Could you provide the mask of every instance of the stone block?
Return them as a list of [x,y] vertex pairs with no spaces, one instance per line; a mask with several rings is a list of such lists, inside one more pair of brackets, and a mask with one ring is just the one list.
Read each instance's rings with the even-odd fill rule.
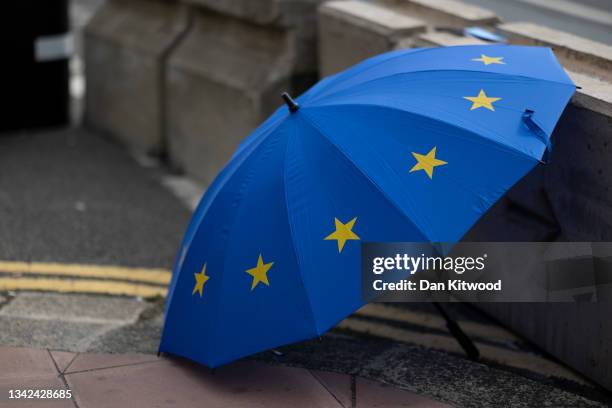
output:
[[110,135],[136,150],[149,153],[159,153],[164,151],[163,123],[164,119],[164,99],[162,82],[165,57],[188,27],[187,7],[170,1],[152,0],[108,0],[98,11],[84,29],[86,76],[86,93],[85,122],[87,126]]
[[169,58],[166,75],[166,90],[168,114],[167,129],[170,159],[174,165],[203,182],[210,182],[230,157],[240,141],[246,136],[282,103],[280,93],[295,89],[292,76],[295,60],[295,51],[291,41],[291,33],[280,27],[258,25],[223,15],[200,10],[194,17],[193,27]]
[[442,26],[458,28],[462,28],[470,26],[491,26],[501,22],[495,13],[487,9],[454,0],[379,0],[380,3],[387,5],[401,13],[426,21],[428,25],[435,26]]
[[520,303],[479,303],[479,308],[492,315],[503,323],[516,331],[554,356],[609,390],[612,390],[612,325],[608,324],[609,320],[609,301],[599,303],[556,303],[542,304]]
[[564,66],[573,71],[598,77],[608,81],[612,81],[612,46],[540,25],[527,22],[513,22],[500,25],[499,29],[507,36],[512,43],[548,46],[554,49],[556,55]]
[[572,104],[564,112],[553,136],[554,149],[553,160],[546,168],[544,184],[556,217],[560,222],[566,238],[571,241],[612,241],[612,162],[609,157],[612,152],[612,117]]
[[260,0],[256,1],[250,0],[181,0],[185,3],[208,9],[220,14],[260,25],[280,27],[291,31],[289,38],[295,51],[293,73],[305,75],[311,80],[316,77],[317,63],[316,59],[317,53],[316,29],[317,25],[316,16],[316,8],[324,0]]
[[337,72],[370,57],[396,48],[399,42],[416,34],[423,33],[427,27],[422,21],[398,13],[386,7],[360,1],[335,1],[327,2],[319,8],[319,72],[323,77]]
[[182,2],[209,9],[221,14],[234,17],[263,25],[276,25],[286,27],[294,27],[303,23],[304,18],[310,19],[314,17],[316,8],[323,0],[242,0],[182,0]]
[[588,75],[582,74],[567,70],[568,75],[579,88],[572,99],[572,103],[576,106],[595,112],[608,117],[612,117],[612,83],[604,81]]

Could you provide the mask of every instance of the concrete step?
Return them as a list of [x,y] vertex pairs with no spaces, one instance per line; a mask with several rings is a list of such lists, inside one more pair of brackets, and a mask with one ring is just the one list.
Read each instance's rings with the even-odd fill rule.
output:
[[425,32],[426,24],[420,20],[398,13],[387,7],[355,0],[347,1],[329,1],[319,8],[319,71],[321,76],[326,76],[340,71],[369,57],[394,49],[402,39],[410,37],[415,34]]
[[573,71],[601,78],[607,81],[612,81],[612,46],[594,41],[548,27],[527,22],[513,22],[500,25],[499,28],[509,39],[513,43],[531,45],[539,45],[548,46],[554,49],[556,55],[565,67]]

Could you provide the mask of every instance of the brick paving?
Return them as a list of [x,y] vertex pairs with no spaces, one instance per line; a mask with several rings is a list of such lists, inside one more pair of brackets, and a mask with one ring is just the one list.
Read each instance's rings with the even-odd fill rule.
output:
[[[451,406],[414,393],[349,375],[248,361],[231,364],[213,371],[186,360],[165,356],[160,357],[142,354],[109,354],[75,353],[32,348],[0,347],[0,407],[73,407],[82,408],[127,407],[208,407],[250,407],[310,407],[348,408],[353,407],[397,407],[442,408]],[[33,389],[72,390],[72,399],[9,399],[9,390]]]

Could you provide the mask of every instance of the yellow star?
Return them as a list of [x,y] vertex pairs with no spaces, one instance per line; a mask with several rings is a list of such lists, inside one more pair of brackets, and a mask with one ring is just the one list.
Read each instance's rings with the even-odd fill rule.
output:
[[485,65],[494,64],[505,64],[505,62],[501,61],[504,57],[491,57],[484,55],[486,54],[481,54],[481,57],[472,59],[472,61],[480,61],[484,63]]
[[492,103],[502,99],[498,97],[489,97],[485,94],[484,90],[481,89],[478,95],[474,97],[468,96],[462,98],[469,100],[474,103],[470,109],[471,111],[480,107],[484,107],[494,112],[494,108]]
[[199,274],[195,273],[194,275],[196,280],[196,283],[193,290],[192,295],[195,295],[196,292],[199,292],[200,297],[202,297],[203,288],[205,283],[209,280],[209,276],[206,275],[206,262],[203,266],[202,270]]
[[264,264],[261,253],[260,253],[256,267],[246,270],[249,275],[253,276],[253,280],[251,290],[252,290],[261,282],[268,286],[269,286],[269,282],[267,277],[267,273],[272,266],[273,266],[274,262],[269,262],[271,263]]
[[337,240],[338,248],[340,254],[347,240],[361,240],[352,230],[356,222],[357,216],[351,220],[344,225],[339,219],[335,218],[335,226],[336,230],[328,236],[323,239],[326,240]]
[[425,155],[420,154],[412,152],[413,155],[418,162],[411,168],[410,172],[412,172],[420,170],[424,170],[431,180],[432,179],[434,167],[448,164],[447,162],[440,160],[435,157],[437,147],[435,146]]

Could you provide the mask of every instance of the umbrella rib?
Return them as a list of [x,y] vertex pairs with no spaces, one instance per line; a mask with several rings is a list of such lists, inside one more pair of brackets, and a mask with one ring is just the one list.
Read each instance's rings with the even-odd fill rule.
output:
[[[367,174],[359,168],[341,148],[326,137],[324,133],[307,115],[303,115],[306,122],[325,140],[338,151],[341,155],[345,157],[358,172],[360,174],[378,191],[385,200],[388,203],[397,211],[401,214],[403,218],[407,219],[414,227],[427,241],[431,241],[431,239],[427,233],[420,227],[402,210],[400,206],[396,204],[394,200],[390,198],[378,184]],[[422,219],[423,223],[427,224],[425,219]]]
[[[515,148],[495,140],[486,138],[476,132],[458,125],[454,123],[443,120],[437,117],[434,117],[409,110],[404,110],[396,107],[385,105],[380,105],[364,103],[336,103],[338,104],[321,105],[307,108],[310,109],[322,109],[333,106],[339,107],[343,106],[347,107],[356,106],[364,106],[388,109],[411,114],[432,120],[441,122],[455,128],[457,128],[476,136],[475,140],[486,140],[490,141],[496,145],[502,150],[522,156],[526,156],[539,161],[539,160],[530,155]],[[486,131],[490,130],[482,128]]]

